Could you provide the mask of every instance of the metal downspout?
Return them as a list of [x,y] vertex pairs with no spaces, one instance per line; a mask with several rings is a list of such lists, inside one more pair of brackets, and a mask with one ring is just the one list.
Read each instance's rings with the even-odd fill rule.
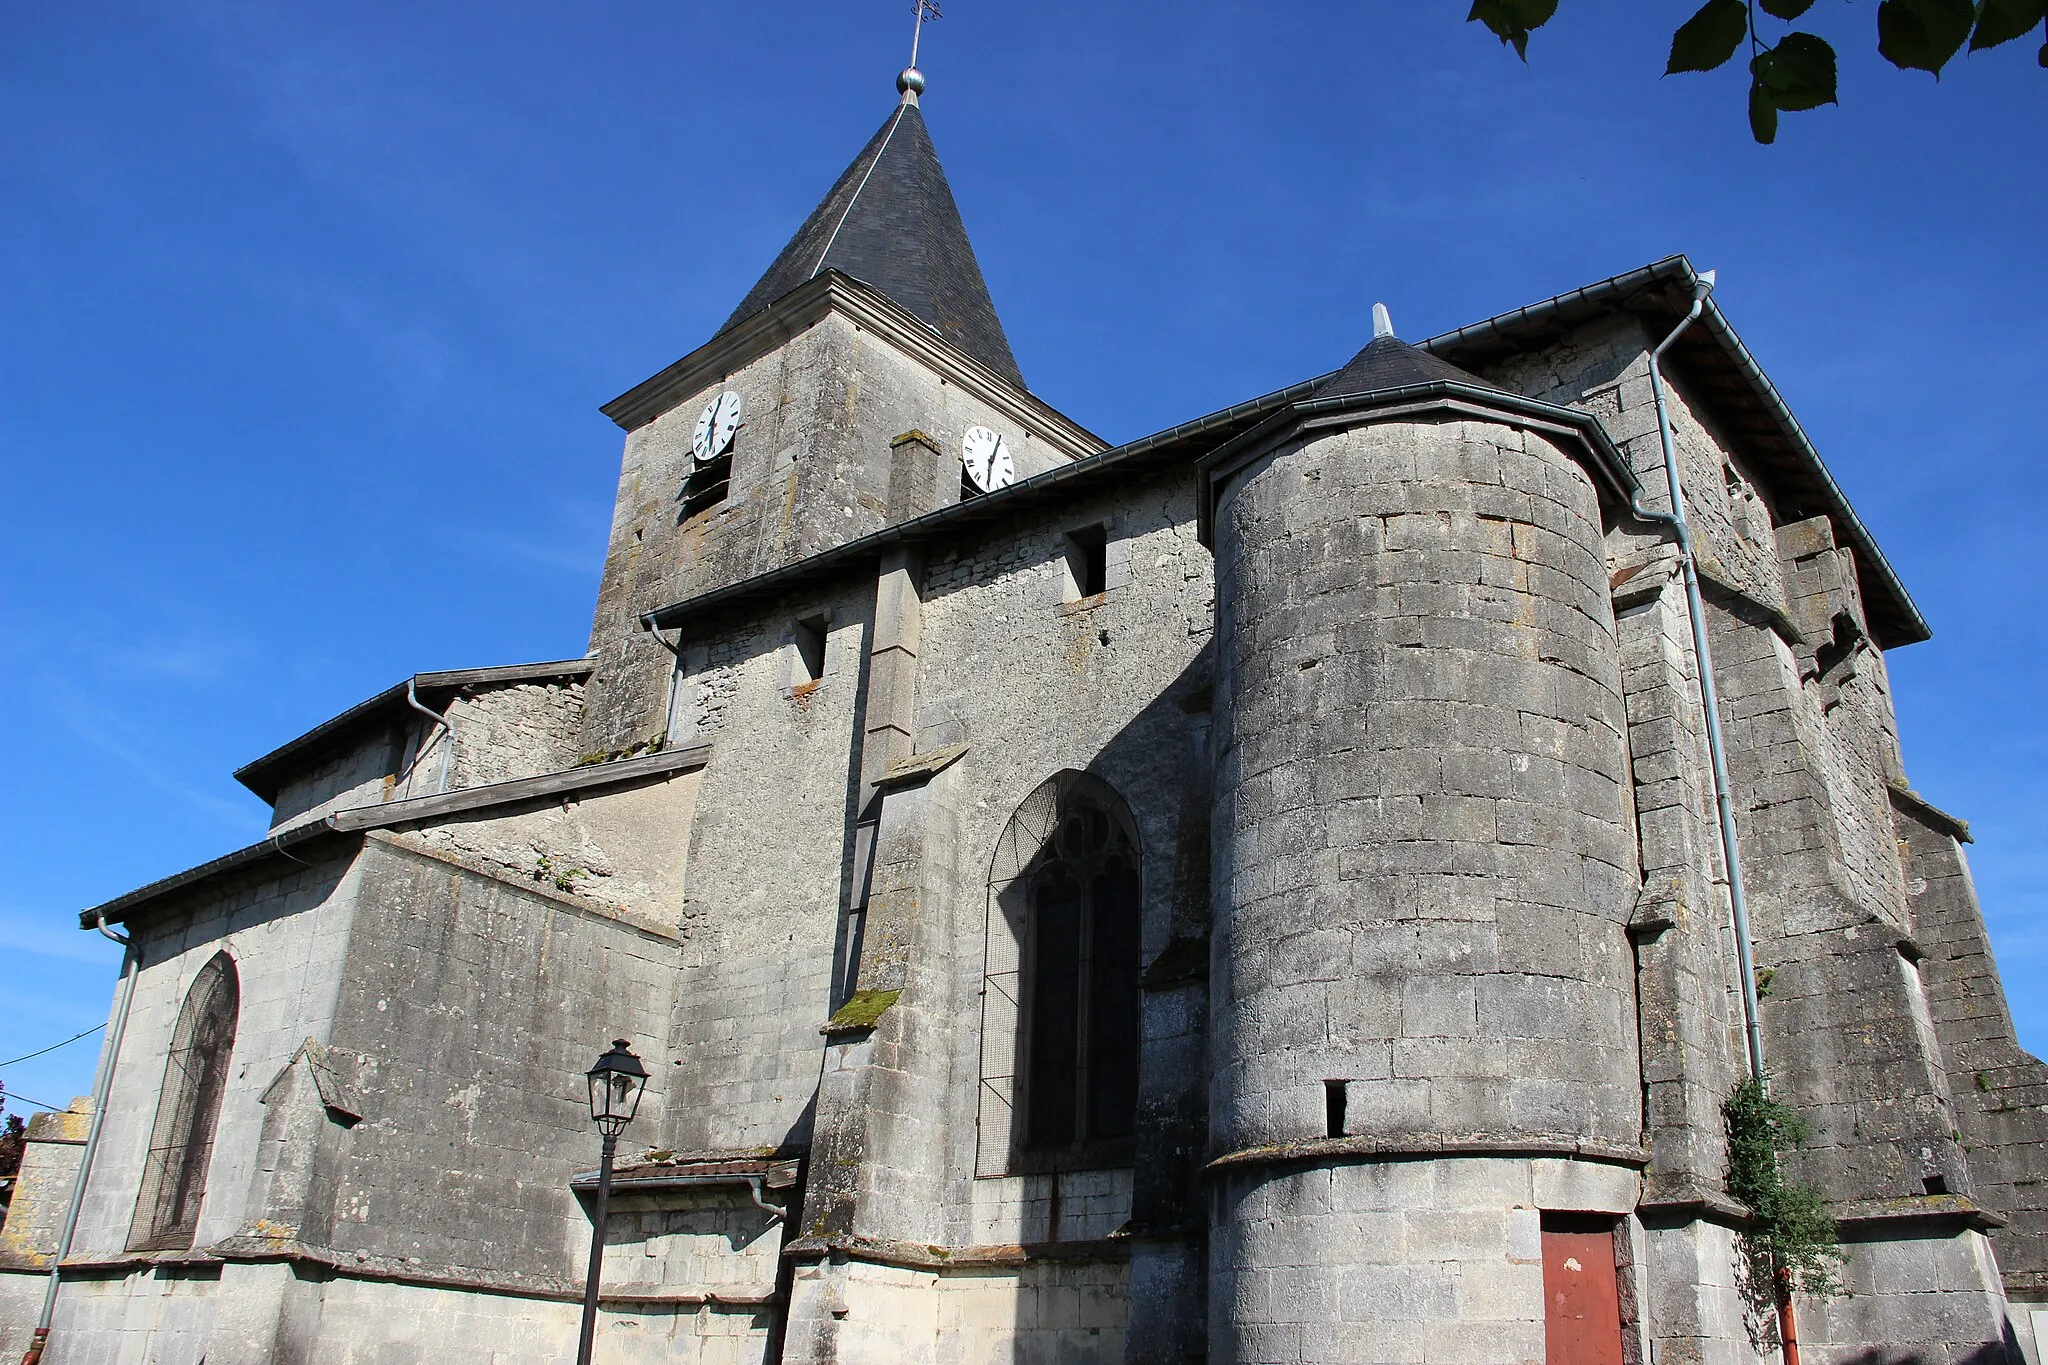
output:
[[88,1181],[103,1131],[111,1085],[131,1006],[142,950],[127,936],[110,929],[103,911],[96,926],[101,934],[124,945],[124,969],[110,1031],[95,1079],[91,1122],[51,1266],[37,1323],[22,1365],[36,1365],[41,1360],[52,1325],[63,1263],[71,1251]]
[[[1728,874],[1731,910],[1741,984],[1747,1057],[1751,1079],[1761,1087],[1766,1081],[1750,927],[1715,678],[1693,543],[1685,508],[1660,361],[1663,353],[1701,316],[1716,279],[1711,270],[1695,283],[1693,304],[1685,317],[1649,355],[1649,370],[1672,514],[1667,515],[1634,506],[1636,514],[1672,526],[1677,534],[1705,720],[1724,862]],[[1780,1343],[1785,1365],[1800,1365],[1800,1352],[1789,1278],[1781,1266],[1777,1269]]]
[[1649,370],[1672,515],[1652,517],[1673,526],[1679,538],[1682,572],[1699,677],[1724,861],[1728,874],[1732,917],[1740,970],[1748,1063],[1753,1080],[1766,1082],[1749,917],[1718,696],[1693,543],[1685,507],[1661,366],[1661,356],[1702,314],[1707,296],[1714,286],[1714,273],[1709,271],[1695,284],[1694,301],[1684,320],[1649,354]]
[[416,696],[416,678],[408,678],[406,697],[409,706],[429,718],[443,732],[443,755],[435,793],[445,792],[449,775],[454,741],[452,727],[443,715],[423,705]]

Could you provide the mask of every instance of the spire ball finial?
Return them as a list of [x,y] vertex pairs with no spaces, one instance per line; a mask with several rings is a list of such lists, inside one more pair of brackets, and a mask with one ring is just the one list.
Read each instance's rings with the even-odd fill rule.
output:
[[1394,330],[1389,310],[1383,302],[1376,302],[1373,306],[1373,336],[1375,340],[1395,336]]
[[926,87],[926,79],[923,73],[914,65],[904,69],[896,79],[896,87],[905,97],[914,101],[916,97],[922,94]]

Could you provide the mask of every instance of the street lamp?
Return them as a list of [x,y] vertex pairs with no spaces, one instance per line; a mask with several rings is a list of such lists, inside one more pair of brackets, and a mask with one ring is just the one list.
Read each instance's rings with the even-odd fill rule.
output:
[[633,1118],[649,1075],[642,1063],[629,1049],[628,1040],[618,1038],[587,1073],[590,1112],[602,1135],[601,1159],[577,1359],[579,1365],[591,1363],[613,1162],[619,1134]]

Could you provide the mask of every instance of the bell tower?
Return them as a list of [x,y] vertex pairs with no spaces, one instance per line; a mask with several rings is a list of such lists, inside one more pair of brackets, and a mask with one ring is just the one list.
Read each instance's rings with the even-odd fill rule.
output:
[[673,641],[653,639],[648,618],[659,609],[842,545],[963,497],[961,458],[971,432],[1000,438],[1014,478],[1025,478],[1104,448],[1101,441],[1028,393],[921,113],[925,76],[913,66],[898,75],[896,106],[710,341],[602,408],[627,434],[612,526],[590,643],[595,665],[581,743],[588,752],[614,752],[651,741],[664,726]]

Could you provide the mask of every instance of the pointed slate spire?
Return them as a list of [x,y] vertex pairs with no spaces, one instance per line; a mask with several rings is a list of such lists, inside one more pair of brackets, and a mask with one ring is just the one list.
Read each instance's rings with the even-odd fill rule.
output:
[[1499,391],[1498,386],[1397,338],[1387,309],[1383,303],[1373,305],[1374,339],[1316,392],[1315,398],[1349,397],[1422,383],[1448,381]]
[[875,288],[1018,387],[1025,387],[918,106],[925,79],[913,68],[898,78],[901,102],[721,328],[725,331],[825,270],[836,269]]

